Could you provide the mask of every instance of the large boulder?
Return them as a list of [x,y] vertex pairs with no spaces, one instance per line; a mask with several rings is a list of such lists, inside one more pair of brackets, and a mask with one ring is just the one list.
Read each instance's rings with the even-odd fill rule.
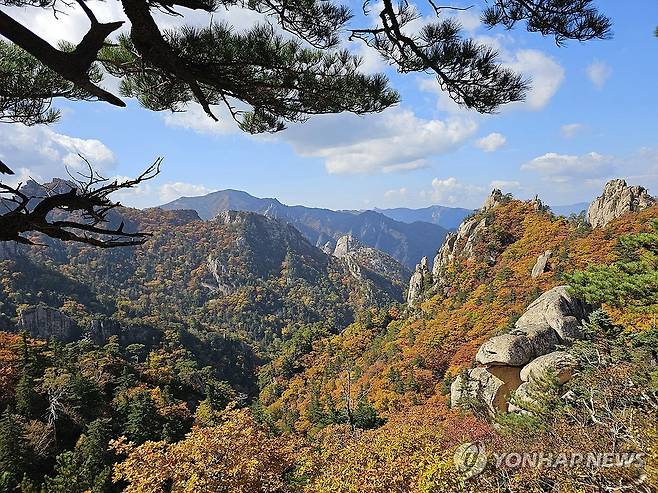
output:
[[478,351],[476,357],[477,362],[484,365],[495,365],[522,366],[528,363],[534,356],[534,351],[532,342],[525,334],[518,332],[493,337],[483,344]]
[[574,372],[578,367],[578,362],[574,356],[564,351],[554,351],[554,352],[538,357],[525,366],[520,373],[521,381],[528,382],[550,371],[555,374],[560,384],[564,384],[572,378]]
[[547,250],[539,256],[532,270],[531,275],[532,278],[536,278],[547,271],[548,263],[552,255],[552,250]]
[[590,310],[589,306],[572,296],[568,291],[568,286],[557,286],[543,294],[528,306],[523,315],[517,320],[515,327],[524,332],[550,327],[557,333],[563,343],[573,339],[581,337],[580,325],[587,316]]
[[587,221],[594,227],[604,227],[610,222],[630,212],[636,212],[657,204],[656,199],[650,195],[644,187],[638,186],[628,186],[624,179],[616,179],[610,181],[606,184],[602,195],[595,199],[589,207],[587,213]]
[[42,306],[24,308],[19,314],[18,327],[20,331],[25,331],[35,338],[48,339],[54,339],[66,342],[70,342],[80,337],[80,331],[75,322],[66,315],[58,310],[50,307]]
[[581,324],[589,312],[589,307],[570,295],[566,286],[559,286],[544,293],[536,300],[530,304],[522,316],[517,321],[514,328],[507,334],[493,337],[482,345],[476,355],[476,361],[483,365],[498,365],[521,366],[525,365],[535,358],[553,352],[559,344],[567,343],[581,336]]
[[451,406],[459,406],[465,400],[474,400],[484,403],[492,414],[501,409],[504,404],[504,397],[501,397],[499,392],[504,385],[503,381],[495,376],[484,368],[475,368],[469,370],[464,374],[457,377],[451,386]]

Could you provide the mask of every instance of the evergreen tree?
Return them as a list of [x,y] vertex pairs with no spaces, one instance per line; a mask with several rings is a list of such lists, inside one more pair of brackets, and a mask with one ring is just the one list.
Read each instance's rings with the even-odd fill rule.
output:
[[143,391],[133,398],[128,405],[127,417],[124,430],[129,439],[138,443],[142,443],[148,440],[159,440],[161,437],[162,427],[160,417],[152,398],[147,392]]
[[19,481],[27,468],[28,454],[27,442],[24,436],[23,427],[14,414],[7,408],[0,418],[0,484],[14,484]]
[[599,305],[604,303],[619,307],[633,307],[642,311],[651,310],[655,311],[658,304],[658,218],[652,222],[654,232],[631,234],[620,237],[616,249],[617,260],[609,265],[594,265],[585,270],[575,272],[566,277],[575,294],[593,304]]
[[89,424],[86,431],[79,439],[75,449],[75,454],[79,467],[80,475],[84,480],[86,487],[95,491],[99,491],[98,488],[108,482],[110,474],[113,455],[108,452],[108,443],[111,437],[111,428],[109,419],[98,419]]

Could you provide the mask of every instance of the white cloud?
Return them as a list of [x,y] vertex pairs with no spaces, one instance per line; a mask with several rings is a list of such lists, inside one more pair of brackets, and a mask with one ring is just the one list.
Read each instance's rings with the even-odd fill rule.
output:
[[516,103],[516,105],[522,105],[531,110],[540,110],[544,108],[555,94],[563,82],[565,77],[565,73],[564,69],[556,60],[540,51],[531,49],[524,49],[516,52],[512,60],[505,64],[516,71],[531,79],[531,88],[524,102]]
[[[140,208],[158,206],[172,201],[181,197],[186,197],[204,195],[212,192],[214,189],[209,188],[204,185],[181,182],[169,182],[158,185],[147,182],[133,188],[119,191],[112,194],[112,199],[118,201],[127,206]],[[115,179],[120,182],[132,179],[125,176],[116,176],[111,179]]]
[[[515,109],[521,109],[535,111],[543,109],[557,92],[565,79],[565,70],[555,59],[538,50],[530,49],[524,49],[513,52],[504,48],[499,38],[483,37],[477,37],[478,42],[486,43],[499,50],[502,64],[531,80],[531,86],[524,101],[508,104],[502,107],[503,112]],[[442,90],[435,78],[421,78],[419,82],[419,87],[422,91],[434,93],[438,96],[437,103],[437,108],[441,110],[456,114],[474,113],[458,105],[451,99],[447,92]]]
[[78,154],[82,154],[99,173],[106,174],[114,168],[116,164],[115,156],[109,148],[98,139],[82,139],[58,133],[48,127],[42,126],[29,127],[19,124],[3,125],[3,135],[0,141],[0,158],[21,177],[30,176],[36,180],[48,180],[54,177],[65,177],[67,166],[72,172],[86,170],[86,166]]
[[475,145],[479,148],[486,152],[492,152],[498,149],[504,145],[507,140],[505,136],[499,133],[492,133],[476,141]]
[[405,187],[401,187],[403,188],[387,190],[384,194],[384,198],[387,200],[397,200],[406,198],[408,194],[408,189]]
[[565,155],[552,152],[535,158],[521,166],[521,170],[526,171],[534,171],[553,182],[561,183],[565,183],[575,179],[592,179],[605,177],[614,171],[614,158],[594,152],[579,156],[575,155]]
[[412,111],[394,108],[379,114],[373,114],[361,117],[351,114],[326,115],[318,116],[301,125],[294,125],[275,137],[290,143],[297,154],[306,157],[323,158],[327,172],[334,174],[349,174],[402,171],[425,167],[429,157],[447,153],[461,146],[477,129],[477,124],[473,120],[461,118],[452,118],[445,121],[433,119],[427,120],[417,117]]
[[490,182],[489,188],[494,189],[498,189],[502,191],[518,190],[522,190],[521,182],[514,180],[494,180]]
[[166,126],[179,127],[196,131],[205,134],[216,134],[220,135],[241,132],[225,105],[219,105],[211,107],[213,114],[217,117],[219,121],[215,121],[206,114],[201,106],[196,103],[192,103],[182,112],[170,112],[163,115]]
[[172,183],[165,183],[159,187],[159,197],[161,201],[166,203],[181,197],[188,197],[205,195],[213,191],[205,186],[181,182],[176,182]]
[[584,124],[578,123],[573,123],[569,124],[565,124],[560,127],[560,131],[563,137],[568,138],[573,138],[585,128]]
[[483,187],[469,184],[465,184],[459,181],[454,177],[450,177],[445,179],[434,178],[431,183],[432,189],[428,192],[421,192],[421,197],[426,198],[430,198],[434,203],[438,203],[444,205],[453,205],[458,204],[463,206],[472,205],[481,201],[487,190]]
[[587,67],[586,71],[587,75],[590,80],[598,89],[602,89],[608,79],[612,74],[612,69],[605,61],[596,60]]

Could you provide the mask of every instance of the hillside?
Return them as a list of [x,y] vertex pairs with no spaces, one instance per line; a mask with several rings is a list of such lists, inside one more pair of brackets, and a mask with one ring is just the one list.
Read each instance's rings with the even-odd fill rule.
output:
[[352,212],[284,205],[275,199],[256,198],[244,192],[233,190],[225,190],[198,197],[184,197],[159,207],[165,210],[189,209],[197,211],[202,219],[211,219],[221,211],[234,210],[254,212],[289,223],[302,233],[312,245],[322,246],[329,242],[333,248],[340,237],[349,234],[366,245],[385,252],[409,268],[424,256],[433,256],[442,243],[447,233],[447,229],[435,224],[420,222],[409,224],[397,221],[377,212],[372,211]]
[[357,262],[358,276],[348,262],[326,254],[310,244],[290,225],[254,213],[224,212],[211,221],[201,221],[194,211],[174,211],[121,209],[120,216],[130,227],[153,232],[153,237],[144,247],[103,250],[73,244],[53,243],[47,248],[19,247],[13,251],[3,250],[2,272],[3,286],[0,297],[4,327],[10,329],[15,328],[21,307],[43,305],[67,312],[85,333],[93,320],[106,316],[126,326],[138,325],[161,333],[161,326],[174,324],[240,339],[256,345],[257,352],[275,351],[277,341],[284,340],[304,325],[321,322],[326,330],[336,332],[353,320],[356,313],[370,306],[383,306],[402,299],[405,279],[382,275]]
[[[21,327],[39,337],[31,340],[0,332],[0,404],[13,407],[0,418],[0,443],[17,444],[6,437],[23,436],[24,450],[12,466],[39,482],[75,484],[90,490],[89,477],[109,491],[157,492],[194,484],[193,490],[263,492],[263,481],[281,493],[365,492],[390,493],[537,491],[598,492],[622,485],[631,491],[652,492],[658,484],[657,396],[658,206],[645,190],[616,179],[590,207],[586,218],[600,225],[593,228],[581,217],[556,217],[538,200],[524,202],[495,190],[478,212],[465,219],[431,260],[420,264],[413,276],[421,275],[409,307],[401,304],[400,282],[409,274],[389,257],[345,235],[326,253],[313,246],[290,225],[253,213],[223,211],[213,220],[202,222],[194,211],[120,210],[132,226],[153,231],[155,236],[142,248],[104,251],[69,245],[3,251],[1,305],[5,328]],[[610,451],[645,454],[642,466],[539,468],[496,467],[493,453]],[[463,442],[486,448],[490,462],[470,478],[453,458]],[[54,396],[60,399],[54,425],[43,418]],[[40,340],[53,335],[69,344]],[[531,373],[542,365],[548,365],[545,373]],[[50,448],[38,449],[47,438]]]

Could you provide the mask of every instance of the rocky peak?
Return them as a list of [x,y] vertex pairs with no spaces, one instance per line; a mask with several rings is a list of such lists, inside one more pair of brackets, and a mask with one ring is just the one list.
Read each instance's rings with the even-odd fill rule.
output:
[[[464,220],[456,232],[448,235],[445,241],[439,250],[434,260],[432,272],[434,283],[440,286],[444,284],[442,273],[443,269],[452,261],[460,255],[468,257],[472,256],[476,240],[486,229],[488,219],[479,214]],[[494,208],[494,205],[489,206]]]
[[603,227],[612,221],[630,212],[636,212],[649,207],[656,205],[656,199],[650,195],[644,187],[640,186],[628,186],[625,180],[621,179],[615,179],[610,181],[606,184],[602,195],[595,199],[589,207],[587,213],[587,221],[594,227]]
[[359,242],[353,238],[351,234],[349,234],[341,237],[337,240],[333,255],[338,258],[342,258],[348,254],[361,246]]
[[499,189],[493,189],[491,193],[487,198],[482,206],[481,211],[486,211],[491,209],[495,207],[503,202],[503,192]]
[[433,285],[433,278],[432,274],[429,270],[428,260],[427,257],[423,257],[420,263],[416,265],[415,271],[410,280],[407,298],[407,302],[410,307],[415,306],[417,302],[421,299],[425,290]]

